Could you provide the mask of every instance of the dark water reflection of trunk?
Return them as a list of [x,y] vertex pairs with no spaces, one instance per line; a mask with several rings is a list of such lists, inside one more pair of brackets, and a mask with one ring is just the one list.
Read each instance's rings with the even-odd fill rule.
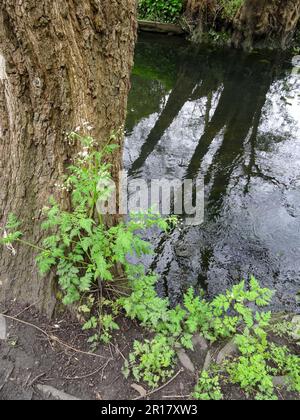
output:
[[300,290],[300,117],[299,93],[300,79],[291,74],[290,58],[281,54],[245,54],[228,50],[214,51],[204,48],[192,48],[182,40],[149,36],[141,38],[137,48],[132,90],[130,94],[125,163],[131,177],[149,179],[166,177],[170,179],[193,179],[200,174],[205,178],[206,208],[205,222],[202,226],[179,229],[167,240],[152,238],[158,255],[146,263],[161,274],[160,293],[167,293],[173,302],[177,301],[186,287],[192,284],[205,287],[210,295],[217,294],[242,278],[254,274],[264,285],[278,290],[275,301],[276,309],[296,309],[296,293]]

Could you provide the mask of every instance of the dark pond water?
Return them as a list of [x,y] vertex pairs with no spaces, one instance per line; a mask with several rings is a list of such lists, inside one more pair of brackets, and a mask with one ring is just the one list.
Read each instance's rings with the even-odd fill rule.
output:
[[125,164],[131,178],[191,179],[200,174],[205,178],[205,221],[201,226],[178,229],[167,239],[152,237],[157,255],[144,262],[160,274],[159,292],[170,296],[172,302],[176,302],[188,285],[201,286],[212,296],[223,291],[228,287],[253,274],[266,286],[277,291],[274,305],[277,310],[296,310],[296,297],[300,288],[300,78],[293,69],[290,56],[276,53],[272,54],[256,53],[250,55],[230,50],[213,50],[202,47],[192,47],[181,39],[149,35],[140,37],[137,47],[129,105],[125,154]]

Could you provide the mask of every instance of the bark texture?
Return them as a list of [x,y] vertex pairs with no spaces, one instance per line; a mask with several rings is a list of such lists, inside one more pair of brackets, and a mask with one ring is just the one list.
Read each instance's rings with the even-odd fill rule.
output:
[[[41,208],[47,204],[49,195],[54,193],[55,187],[74,151],[65,139],[65,133],[86,122],[94,127],[93,135],[99,140],[99,146],[106,141],[111,132],[123,128],[126,112],[129,80],[133,59],[136,29],[136,0],[1,0],[0,11],[0,226],[5,223],[9,213],[14,212],[23,223],[23,231],[27,240],[39,245],[43,237],[40,230]],[[55,295],[51,278],[42,279],[37,271],[34,252],[29,248],[18,245],[16,257],[7,249],[0,249],[0,301],[16,299],[21,303],[37,303],[38,308],[51,315],[55,304]],[[115,160],[114,171],[118,171],[121,164],[121,151],[119,158]]]
[[285,48],[293,36],[300,19],[300,0],[245,0],[244,4],[235,19],[234,27],[233,42],[235,46],[240,47],[250,48],[255,45],[270,46],[279,46]]

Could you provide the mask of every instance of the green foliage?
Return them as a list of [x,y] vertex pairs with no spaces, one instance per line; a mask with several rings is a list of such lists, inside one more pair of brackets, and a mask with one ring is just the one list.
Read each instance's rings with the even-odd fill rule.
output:
[[119,302],[125,310],[128,317],[132,319],[138,319],[142,324],[142,325],[150,328],[156,330],[157,325],[161,322],[165,323],[168,319],[168,311],[169,304],[168,300],[159,298],[155,290],[155,285],[157,281],[157,276],[153,275],[145,275],[143,266],[139,266],[129,270],[129,284],[132,290],[130,296],[120,299]]
[[[68,175],[64,182],[59,188],[70,192],[71,200],[70,210],[64,210],[52,196],[48,207],[44,208],[45,220],[41,226],[48,234],[40,247],[23,242],[41,251],[36,259],[40,272],[46,275],[51,269],[56,273],[59,286],[63,293],[63,301],[64,305],[80,304],[80,311],[84,321],[84,330],[90,330],[95,333],[89,341],[93,344],[99,339],[107,344],[111,338],[111,332],[119,328],[114,320],[116,314],[112,315],[103,310],[104,304],[102,295],[100,301],[95,302],[90,296],[92,289],[100,289],[101,293],[108,287],[114,288],[118,280],[113,271],[116,266],[129,278],[137,279],[141,277],[146,286],[153,278],[145,275],[143,266],[135,266],[129,263],[127,256],[148,254],[152,252],[150,244],[141,238],[142,232],[154,226],[166,231],[176,222],[176,218],[162,219],[159,214],[150,211],[146,214],[133,214],[127,222],[120,220],[118,224],[108,228],[97,208],[102,208],[110,197],[114,189],[111,177],[111,155],[118,146],[109,143],[115,140],[115,135],[111,138],[106,147],[99,151],[93,137],[82,137],[73,132],[69,138],[80,143],[82,150],[68,169]],[[19,224],[14,216],[10,216],[7,223],[4,237],[0,240],[3,245],[11,244],[17,240],[20,241],[21,234],[18,230]],[[110,301],[108,306],[120,308],[116,302]]]
[[286,376],[289,388],[292,391],[299,392],[300,388],[300,361],[298,356],[292,355],[286,347],[280,347],[268,341],[267,334],[264,329],[269,326],[270,317],[265,315],[257,319],[257,324],[251,332],[247,327],[244,332],[236,337],[236,342],[241,356],[233,361],[228,363],[226,368],[232,382],[239,384],[241,388],[249,394],[254,394],[256,400],[274,400],[278,397],[274,394],[273,376]]
[[[78,307],[78,313],[86,316],[90,316],[86,321],[82,327],[84,331],[100,331],[93,334],[87,341],[91,344],[91,348],[95,350],[100,342],[107,344],[111,341],[113,332],[119,329],[119,325],[115,322],[115,318],[119,315],[120,308],[115,301],[111,301],[103,298],[98,301],[91,295],[85,298],[86,303]],[[98,309],[98,316],[91,316],[91,312],[96,312],[95,309]]]
[[170,310],[168,299],[160,299],[155,290],[157,276],[144,276],[137,268],[138,278],[131,277],[130,285],[132,289],[130,296],[123,298],[119,302],[125,310],[128,317],[141,321],[143,325],[155,332],[171,336],[187,349],[193,349],[192,336],[197,332],[213,342],[220,338],[227,338],[233,336],[242,324],[252,327],[255,321],[255,315],[247,305],[254,303],[259,306],[264,306],[270,303],[273,294],[270,290],[261,288],[255,278],[251,277],[249,290],[245,290],[245,282],[235,286],[224,295],[217,296],[212,302],[207,302],[201,295],[197,296],[191,287],[184,296],[184,305]]
[[94,285],[113,282],[114,278],[112,272],[113,267],[117,264],[122,265],[125,272],[131,267],[126,258],[128,254],[146,254],[152,252],[148,242],[143,241],[136,231],[142,231],[154,225],[167,229],[169,225],[156,214],[133,216],[129,222],[120,221],[117,225],[109,228],[102,221],[102,216],[97,213],[96,206],[105,203],[109,198],[113,191],[110,172],[112,164],[106,163],[106,158],[114,151],[115,147],[110,145],[100,152],[93,147],[94,143],[92,138],[82,138],[73,134],[84,144],[84,148],[69,170],[69,175],[64,185],[71,193],[72,202],[71,211],[63,211],[53,198],[50,202],[51,206],[45,210],[46,220],[43,224],[43,228],[52,232],[43,242],[44,251],[38,256],[37,260],[41,273],[46,273],[55,266],[58,277],[59,284],[65,295],[63,301],[67,305],[78,302],[83,294],[89,292]]
[[[174,348],[179,344],[188,349],[193,349],[192,337],[195,333],[199,333],[212,342],[221,339],[235,337],[240,356],[233,360],[227,360],[224,365],[225,372],[232,383],[237,384],[247,393],[259,400],[271,400],[278,399],[273,388],[273,375],[288,375],[290,389],[297,392],[299,388],[299,357],[291,355],[282,357],[283,360],[279,366],[279,354],[276,359],[268,338],[267,332],[270,328],[272,312],[258,312],[255,308],[262,308],[270,304],[273,294],[269,289],[261,288],[257,280],[251,276],[248,288],[244,280],[223,295],[218,296],[210,302],[206,301],[201,294],[197,296],[192,288],[184,295],[183,305],[170,310],[168,299],[160,299],[155,292],[156,275],[141,277],[131,281],[132,293],[129,297],[123,298],[119,301],[130,318],[139,320],[146,327],[157,334],[154,339],[155,343],[164,337],[170,348]],[[195,389],[194,397],[200,399],[222,399],[222,394],[218,375],[214,372],[203,372]],[[149,371],[158,380],[163,380],[165,368],[165,378],[170,374],[169,367],[173,362],[169,358],[167,368],[156,358],[155,373],[150,362],[147,366],[147,375],[146,380],[139,371],[139,359],[134,357],[135,379],[141,378],[149,384]],[[142,347],[144,357],[148,360],[148,353],[153,354],[148,341],[146,346]],[[127,362],[127,374],[131,371]],[[153,381],[150,386],[155,386]]]
[[218,375],[213,375],[206,371],[203,371],[194,390],[193,397],[198,400],[222,400],[223,396],[222,391],[220,385],[220,379]]
[[0,245],[10,246],[15,242],[19,240],[22,236],[22,232],[18,231],[18,229],[20,226],[20,222],[19,222],[14,214],[9,214],[8,219],[4,229],[0,229],[3,231],[3,235],[0,239]]
[[275,399],[273,383],[270,369],[267,363],[267,353],[268,347],[267,334],[259,330],[256,334],[251,334],[250,330],[246,329],[243,334],[238,335],[236,338],[236,343],[241,354],[241,356],[227,366],[227,372],[229,373],[231,381],[240,385],[240,387],[248,393],[256,393],[256,399],[272,400]]
[[[290,391],[300,392],[300,364],[299,357],[291,354],[286,347],[279,347],[269,342],[268,331],[276,332],[281,336],[292,333],[292,326],[289,322],[271,323],[272,312],[258,312],[256,308],[268,307],[273,295],[272,291],[261,287],[253,275],[248,284],[244,281],[209,302],[192,288],[185,293],[182,304],[170,309],[169,299],[161,299],[156,292],[157,275],[146,272],[144,266],[128,262],[128,255],[140,256],[152,252],[150,244],[142,239],[141,235],[146,229],[156,226],[166,232],[177,223],[176,218],[163,219],[151,210],[146,214],[135,214],[126,222],[122,220],[112,227],[107,226],[97,210],[97,205],[105,203],[113,192],[111,180],[111,155],[116,147],[109,144],[101,152],[96,149],[93,138],[73,134],[72,138],[81,142],[83,149],[69,169],[68,177],[60,188],[69,190],[71,197],[71,210],[65,211],[52,197],[48,208],[44,209],[45,220],[42,227],[49,233],[41,247],[27,243],[22,237],[16,217],[12,215],[8,218],[0,244],[11,248],[14,242],[23,243],[39,250],[37,262],[41,272],[46,273],[52,270],[57,274],[58,282],[63,294],[63,304],[76,304],[84,330],[91,333],[89,342],[94,350],[100,342],[109,343],[115,330],[120,329],[116,321],[122,309],[132,320],[137,320],[155,336],[152,340],[136,341],[124,368],[124,375],[132,374],[137,381],[143,381],[153,388],[173,375],[176,355],[175,348],[180,346],[193,351],[193,337],[196,332],[212,342],[234,337],[239,353],[238,357],[226,361],[221,369],[233,384],[238,384],[248,395],[254,395],[256,399],[276,399],[272,376],[286,376]],[[222,399],[219,371],[202,372],[193,396],[198,399]],[[118,294],[117,284],[126,277],[127,281],[125,292]],[[116,266],[123,272],[122,279],[115,276]],[[108,290],[113,292],[113,297],[105,298]]]
[[287,384],[290,390],[300,393],[300,360],[299,356],[292,355],[289,350],[286,346],[278,346],[271,342],[270,347],[270,358],[273,363],[276,367],[274,370],[275,374],[279,376],[287,376]]
[[276,322],[270,326],[270,330],[277,336],[282,338],[283,337],[292,337],[292,336],[294,332],[294,327],[293,323],[287,320],[282,320],[284,321],[280,321]]
[[236,15],[238,11],[244,2],[244,0],[219,0],[218,2],[221,9],[222,17],[227,20],[232,21]]
[[[206,338],[213,342],[221,338],[229,338],[236,334],[239,328],[243,325],[251,328],[256,320],[260,315],[255,313],[251,305],[254,304],[260,307],[268,305],[272,298],[273,294],[270,290],[262,288],[254,277],[251,277],[248,291],[244,281],[234,287],[223,295],[217,296],[214,300],[209,303],[199,297],[195,297],[193,290],[189,290],[184,299],[184,304],[188,311],[186,323],[189,332],[193,334],[198,331]],[[269,318],[272,314],[266,313],[263,318]]]
[[92,317],[83,325],[83,330],[91,330],[99,328],[101,329],[101,334],[95,334],[88,339],[88,342],[92,344],[92,348],[96,348],[100,341],[105,344],[109,344],[112,338],[112,331],[119,330],[119,326],[114,320],[114,315],[102,313],[98,320],[96,317]]
[[[233,359],[229,358],[224,361],[222,365],[215,368],[212,366],[210,372],[203,372],[199,383],[195,389],[195,397],[201,399],[214,399],[214,389],[218,396],[220,379],[223,378],[223,382],[229,382],[238,385],[249,397],[253,396],[257,400],[278,400],[273,381],[274,376],[282,376],[286,377],[286,384],[289,390],[295,392],[299,393],[300,385],[300,360],[298,356],[291,354],[288,348],[283,346],[279,347],[269,340],[268,335],[271,323],[271,312],[265,312],[259,313],[253,311],[252,317],[252,321],[248,320],[248,316],[239,327],[235,339],[239,355]],[[263,289],[259,290],[253,286],[260,295]],[[219,303],[222,297],[219,297]]]
[[[102,206],[110,197],[113,191],[111,176],[111,164],[107,163],[107,159],[115,149],[115,145],[109,145],[100,152],[95,148],[93,138],[71,135],[83,144],[83,150],[76,159],[73,165],[69,167],[69,175],[63,187],[68,189],[71,193],[71,211],[63,211],[52,197],[49,208],[45,210],[46,220],[42,227],[51,233],[43,242],[44,251],[37,257],[37,262],[42,273],[46,273],[52,268],[56,269],[59,285],[64,294],[63,303],[67,305],[79,302],[92,288],[116,283],[118,279],[113,276],[113,269],[117,264],[128,277],[134,268],[128,261],[127,256],[147,254],[152,252],[150,244],[144,241],[137,232],[142,232],[153,226],[157,226],[166,232],[174,219],[164,220],[157,214],[150,211],[146,214],[135,214],[126,222],[122,220],[117,224],[109,228],[103,221],[102,215],[97,212],[97,206]],[[103,333],[94,335],[91,341],[95,342],[98,336],[105,344],[111,339],[111,332],[118,328],[111,315],[100,311],[99,316],[88,319],[84,326],[85,330],[99,329]],[[142,276],[142,271],[135,271]]]
[[123,371],[124,375],[128,377],[131,372],[134,377],[137,381],[143,381],[153,388],[157,386],[160,381],[164,381],[172,376],[173,372],[175,352],[167,337],[163,335],[158,335],[152,340],[146,340],[142,343],[138,341],[135,341],[133,347],[133,351],[129,356],[129,363],[126,361]]
[[138,0],[138,4],[139,18],[144,19],[157,21],[164,22],[174,22],[179,19],[183,9],[183,0]]
[[[184,296],[183,306],[178,306],[171,310],[168,299],[160,299],[155,292],[156,276],[143,276],[139,269],[135,267],[137,278],[132,277],[130,284],[132,291],[130,296],[120,299],[119,303],[125,310],[128,317],[139,320],[144,326],[156,333],[158,337],[164,336],[170,345],[180,345],[187,349],[193,350],[192,338],[195,333],[199,333],[207,339],[213,342],[219,339],[229,338],[246,328],[247,335],[238,336],[242,347],[242,339],[247,340],[246,347],[250,344],[250,328],[265,346],[266,339],[263,328],[268,327],[271,316],[271,312],[261,313],[256,312],[250,305],[255,304],[260,307],[266,306],[270,303],[273,293],[268,289],[261,288],[255,278],[251,277],[248,290],[244,281],[234,287],[225,294],[217,297],[212,302],[207,302],[202,295],[196,295],[192,287]],[[238,375],[235,381],[240,380]],[[257,346],[252,346],[255,351]],[[241,370],[245,369],[241,366]]]
[[[177,21],[183,12],[184,4],[183,0],[138,0],[139,18],[145,19],[164,22],[172,22]],[[219,15],[228,22],[232,21],[236,15],[239,9],[243,5],[244,0],[220,0],[217,2],[216,15],[216,19]]]

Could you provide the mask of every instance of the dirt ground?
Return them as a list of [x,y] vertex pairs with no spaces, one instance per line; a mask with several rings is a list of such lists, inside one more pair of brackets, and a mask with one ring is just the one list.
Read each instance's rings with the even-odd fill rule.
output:
[[[145,338],[145,332],[133,323],[124,319],[120,320],[121,324],[121,330],[115,334],[114,340],[110,346],[101,346],[95,355],[79,353],[90,351],[87,342],[88,335],[83,333],[78,323],[66,314],[62,319],[49,321],[30,309],[19,315],[23,308],[15,308],[6,313],[38,326],[41,330],[36,329],[28,325],[8,320],[8,337],[6,341],[0,341],[0,400],[43,400],[52,398],[40,392],[37,386],[42,384],[53,387],[68,394],[83,400],[133,400],[141,395],[131,387],[135,380],[126,380],[121,371],[124,363],[124,359],[128,356],[134,340]],[[163,399],[165,395],[182,395],[182,392],[188,393],[194,386],[195,378],[187,372],[182,372],[170,386],[164,388],[164,392],[153,394],[153,398]],[[61,340],[66,345],[62,345],[57,339]]]
[[[121,330],[115,334],[112,344],[108,346],[101,346],[95,354],[88,354],[87,335],[83,333],[77,321],[65,314],[62,319],[57,319],[50,322],[31,309],[13,307],[5,311],[5,315],[12,316],[22,320],[22,323],[7,319],[7,339],[0,342],[0,400],[50,400],[55,398],[40,387],[49,386],[81,400],[133,400],[141,397],[141,389],[136,390],[134,379],[125,379],[122,373],[122,367],[131,349],[134,340],[146,338],[145,333],[138,325],[125,319],[120,320]],[[143,398],[150,400],[186,400],[192,392],[197,380],[197,374],[203,367],[208,350],[199,350],[189,355],[195,368],[194,372],[185,368],[179,363],[175,370],[176,376],[168,385],[153,393],[145,386],[143,387],[149,395]],[[225,385],[225,399],[232,400],[248,399],[237,387]],[[286,393],[278,395],[282,399],[299,399],[298,395]]]

